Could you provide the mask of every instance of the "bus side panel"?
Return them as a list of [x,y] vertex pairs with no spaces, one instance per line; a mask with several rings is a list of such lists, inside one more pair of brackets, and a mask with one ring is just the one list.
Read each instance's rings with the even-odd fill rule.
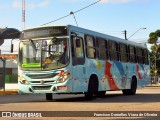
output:
[[137,87],[143,87],[149,84],[150,82],[150,69],[149,65],[137,64],[136,63],[135,70],[137,75],[137,79],[138,83],[137,82]]
[[128,77],[128,70],[127,63],[123,63],[118,61],[106,61],[105,64],[104,76],[103,80],[104,78],[103,82],[106,81],[108,81],[105,83],[108,83],[109,88],[106,90],[113,90],[128,89],[130,85],[130,79]]
[[130,89],[131,87],[131,83],[133,75],[134,76],[136,76],[137,80],[137,85],[138,87],[142,87],[148,84],[149,84],[149,65],[136,64],[128,63],[124,63],[116,61],[112,62],[110,61],[106,61],[104,67],[106,67],[102,70],[104,70],[103,74],[104,72],[103,78],[102,76],[98,76],[101,77],[99,82],[100,82],[99,88],[100,91],[107,90],[111,90],[126,89]]
[[92,59],[88,59],[87,62],[86,68],[87,67],[86,69],[87,73],[88,84],[89,82],[89,80],[91,76],[91,75],[95,74],[93,75],[97,75],[99,84],[98,85],[98,89],[99,91],[103,91],[110,90],[110,89],[107,79],[105,77],[105,72],[104,74],[105,70],[105,61],[103,60]]

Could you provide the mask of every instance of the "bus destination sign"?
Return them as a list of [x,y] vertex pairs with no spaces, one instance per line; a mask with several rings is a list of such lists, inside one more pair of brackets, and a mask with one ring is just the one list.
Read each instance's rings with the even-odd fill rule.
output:
[[23,39],[28,39],[35,38],[46,37],[61,36],[66,36],[67,34],[67,28],[65,27],[47,27],[43,28],[38,28],[27,30],[22,33],[20,38]]

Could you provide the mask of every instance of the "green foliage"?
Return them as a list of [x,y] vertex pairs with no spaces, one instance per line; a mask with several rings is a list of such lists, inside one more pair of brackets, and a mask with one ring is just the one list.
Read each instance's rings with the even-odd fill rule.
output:
[[[149,57],[152,64],[150,73],[152,77],[153,76],[155,75],[155,72],[153,71],[157,70],[157,75],[160,75],[160,46],[156,43],[158,43],[158,39],[160,36],[160,30],[156,30],[155,32],[151,32],[149,35],[148,43],[153,44],[153,46],[151,46],[152,53],[151,51],[150,56],[151,57]],[[156,63],[156,69],[155,66],[155,61]]]
[[156,50],[156,46],[154,44],[152,47],[151,45],[151,49],[154,53]]
[[155,31],[155,34],[158,36],[156,37],[160,37],[160,30],[156,30],[158,31]]
[[154,76],[155,75],[154,70],[155,72],[155,66],[153,66],[155,65],[151,66],[150,73],[151,76]]
[[155,44],[157,41],[157,34],[155,32],[151,32],[149,35],[149,37],[148,42],[152,44]]
[[155,32],[151,32],[149,35],[148,43],[155,44],[156,46],[157,42],[159,36],[160,38],[160,30],[156,30]]

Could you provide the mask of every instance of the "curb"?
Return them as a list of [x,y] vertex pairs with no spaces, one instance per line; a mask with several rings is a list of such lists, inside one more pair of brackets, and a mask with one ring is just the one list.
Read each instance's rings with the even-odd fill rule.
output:
[[147,85],[146,87],[160,87],[160,84],[149,84],[151,85]]
[[7,90],[3,91],[5,90],[0,90],[0,95],[7,95],[18,94],[18,90]]

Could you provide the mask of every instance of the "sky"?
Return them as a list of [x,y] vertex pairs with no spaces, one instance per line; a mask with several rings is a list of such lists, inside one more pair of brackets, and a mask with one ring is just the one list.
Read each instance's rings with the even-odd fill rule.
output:
[[[149,34],[155,31],[160,28],[160,17],[159,13],[160,9],[159,4],[160,6],[160,0],[101,0],[101,1],[81,11],[69,16],[55,22],[46,25],[48,26],[53,25],[67,25],[65,24],[77,25],[74,18],[74,15],[79,27],[85,28],[99,32],[118,37],[124,39],[124,30],[128,31],[127,32],[127,38],[131,38],[129,40],[138,42],[145,41],[149,38]],[[71,11],[74,12],[83,8],[99,0],[26,0],[25,28],[39,27],[44,24],[55,20],[64,16],[69,15]],[[21,31],[22,29],[22,0],[0,0],[0,28],[4,28],[6,27],[11,28],[15,28]],[[10,49],[10,43],[7,39],[4,43],[0,48],[2,50],[6,49]],[[17,42],[15,39],[13,43]],[[145,28],[147,29],[140,29]]]

